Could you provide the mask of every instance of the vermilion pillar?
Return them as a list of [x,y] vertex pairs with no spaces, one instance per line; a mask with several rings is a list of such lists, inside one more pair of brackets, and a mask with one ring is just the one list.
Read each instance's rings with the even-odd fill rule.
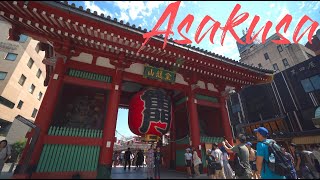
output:
[[200,130],[199,126],[198,117],[197,106],[195,96],[193,91],[192,90],[191,85],[190,88],[188,92],[188,99],[187,106],[188,104],[189,122],[189,128],[191,136],[191,141],[192,141],[191,145],[197,149],[198,155],[200,155],[201,154],[199,149],[200,141]]
[[36,166],[38,162],[42,151],[43,143],[43,139],[45,135],[47,135],[48,130],[50,126],[55,108],[59,98],[59,94],[61,90],[63,83],[63,79],[65,72],[65,65],[64,61],[62,57],[58,57],[56,61],[56,63],[53,74],[50,79],[48,86],[42,101],[38,114],[36,118],[35,123],[40,129],[40,134],[34,148],[34,150],[31,156],[30,166],[32,166],[31,169],[35,170]]
[[233,145],[233,138],[232,134],[231,127],[228,116],[228,112],[226,108],[226,100],[225,96],[221,96],[219,99],[220,105],[221,105],[220,110],[221,113],[222,127],[224,130],[224,134],[226,138],[231,145]]
[[112,161],[113,149],[115,138],[115,134],[117,118],[118,110],[118,106],[120,98],[121,89],[122,77],[123,71],[118,69],[117,69],[113,78],[112,86],[112,90],[110,91],[108,101],[106,113],[106,118],[104,123],[103,136],[103,140],[100,152],[98,171],[97,178],[101,179],[110,178],[112,165]]
[[176,137],[175,130],[176,132],[175,123],[175,115],[174,117],[175,111],[173,107],[172,114],[173,114],[172,116],[170,132],[170,149],[171,153],[170,164],[170,169],[175,169],[176,165],[175,167],[176,162],[175,164],[176,156]]

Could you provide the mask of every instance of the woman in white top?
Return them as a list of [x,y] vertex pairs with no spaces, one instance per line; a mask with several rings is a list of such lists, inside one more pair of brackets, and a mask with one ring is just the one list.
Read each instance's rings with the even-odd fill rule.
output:
[[1,174],[4,164],[10,157],[11,155],[11,149],[8,145],[8,144],[7,140],[2,140],[0,143],[0,174]]
[[234,173],[229,163],[229,159],[230,159],[229,155],[225,149],[224,147],[221,147],[220,151],[221,150],[223,154],[223,165],[224,173],[226,177],[226,179],[233,179],[234,175]]
[[200,176],[199,167],[199,166],[202,162],[200,158],[199,158],[196,150],[194,148],[193,150],[193,159],[194,169],[196,176]]
[[192,178],[191,169],[192,158],[191,149],[189,148],[187,148],[186,151],[185,155],[184,153],[185,159],[185,164],[187,168],[187,175]]

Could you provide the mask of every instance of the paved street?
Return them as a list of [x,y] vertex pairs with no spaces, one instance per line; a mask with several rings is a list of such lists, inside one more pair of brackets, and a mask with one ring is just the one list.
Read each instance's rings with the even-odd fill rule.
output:
[[[147,177],[147,173],[146,168],[142,168],[137,170],[132,170],[134,169],[134,165],[129,172],[128,168],[125,172],[122,166],[118,166],[118,167],[112,169],[112,179],[146,179]],[[188,179],[185,173],[164,169],[162,169],[161,172],[161,179]],[[9,172],[10,166],[11,168],[11,163],[5,164],[3,171],[0,176],[0,179],[9,179],[13,175],[14,167],[12,171],[13,172]],[[207,175],[205,174],[203,174],[198,177],[193,178],[195,179],[208,179]]]
[[14,169],[13,167],[12,172],[9,172],[10,169],[12,164],[10,163],[5,163],[5,164],[2,170],[0,177],[0,179],[7,179],[11,178],[11,177],[13,174],[15,167],[14,165]]
[[[146,168],[142,168],[137,170],[133,170],[132,166],[130,172],[127,168],[126,172],[121,166],[112,169],[112,179],[146,179],[147,177],[147,170]],[[172,170],[162,169],[160,173],[161,180],[162,179],[188,179],[185,173],[174,171]],[[198,177],[193,178],[195,179],[208,179],[207,174],[203,174]]]

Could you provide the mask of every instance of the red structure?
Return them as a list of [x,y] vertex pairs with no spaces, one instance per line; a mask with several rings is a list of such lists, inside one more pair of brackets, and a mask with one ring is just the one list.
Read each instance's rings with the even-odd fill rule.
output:
[[[20,34],[25,34],[40,42],[40,49],[46,52],[44,62],[47,68],[45,83],[48,87],[38,114],[35,123],[40,129],[40,134],[37,140],[31,139],[32,131],[27,136],[29,142],[35,141],[35,146],[28,145],[25,150],[13,177],[18,178],[70,178],[75,175],[79,175],[83,178],[106,178],[110,176],[113,149],[115,141],[115,132],[118,107],[128,108],[130,99],[138,92],[147,87],[151,87],[164,89],[172,98],[173,117],[170,132],[171,139],[170,146],[170,162],[178,161],[178,151],[188,145],[177,144],[179,139],[189,136],[191,145],[199,149],[205,149],[203,137],[226,137],[231,143],[233,137],[226,108],[225,99],[230,90],[238,91],[245,86],[272,81],[272,71],[256,68],[201,49],[189,46],[180,46],[171,40],[165,49],[161,49],[164,40],[161,36],[153,38],[137,55],[136,51],[141,47],[144,40],[142,36],[147,30],[127,23],[99,15],[95,12],[61,2],[9,1],[1,1],[0,6],[0,16],[13,24],[8,38],[17,41]],[[159,73],[154,75],[144,70],[151,67]],[[83,157],[91,157],[85,161],[82,161]],[[183,168],[177,164],[176,169]]]

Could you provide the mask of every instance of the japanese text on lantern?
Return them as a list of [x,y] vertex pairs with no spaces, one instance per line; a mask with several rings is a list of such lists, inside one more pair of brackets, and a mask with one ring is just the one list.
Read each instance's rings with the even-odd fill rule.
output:
[[147,65],[145,65],[144,71],[144,75],[142,75],[146,78],[159,80],[167,82],[173,83],[175,82],[175,78],[176,76],[175,72],[170,71],[161,69],[162,68],[158,68]]

